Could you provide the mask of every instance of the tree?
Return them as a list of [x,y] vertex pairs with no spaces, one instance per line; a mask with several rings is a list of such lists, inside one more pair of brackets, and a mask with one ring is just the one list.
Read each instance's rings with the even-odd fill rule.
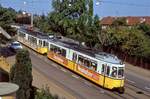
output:
[[14,9],[10,8],[3,8],[1,5],[0,8],[0,26],[5,29],[8,33],[13,33],[15,30],[11,28],[10,24],[15,22],[16,15],[17,13]]
[[32,83],[32,67],[31,60],[29,56],[29,52],[28,51],[23,49],[24,50],[19,50],[17,53],[16,58],[16,62],[12,67],[10,71],[10,82],[15,83],[18,85],[19,85],[19,89],[16,94],[16,99],[31,99]]
[[54,11],[49,14],[48,19],[49,24],[52,30],[53,31],[57,33],[61,33],[64,36],[75,34],[77,34],[73,32],[78,32],[77,29],[77,25],[79,21],[77,20],[83,21],[81,20],[80,19],[81,16],[82,18],[88,16],[86,15],[91,16],[93,15],[93,1],[91,0],[53,0],[52,3]]
[[128,53],[126,54],[134,56],[138,57],[147,58],[150,56],[150,45],[149,40],[147,36],[145,36],[143,32],[139,30],[135,27],[130,28],[126,27],[122,27],[118,29],[115,28],[115,27],[112,27],[108,28],[105,32],[105,33],[108,37],[106,46],[108,46],[112,49],[119,49],[123,51],[121,52]]
[[57,95],[53,96],[50,92],[48,87],[44,88],[42,88],[42,89],[37,91],[36,94],[35,99],[59,99]]
[[150,37],[150,25],[145,23],[142,23],[137,26],[138,29],[143,31],[144,33]]
[[121,26],[126,26],[127,25],[126,22],[126,18],[118,18],[114,20],[112,24],[112,26],[116,27]]

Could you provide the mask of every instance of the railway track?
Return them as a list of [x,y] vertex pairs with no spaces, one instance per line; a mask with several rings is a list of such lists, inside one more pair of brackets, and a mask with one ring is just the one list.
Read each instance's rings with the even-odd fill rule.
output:
[[[129,90],[131,90],[135,92],[136,96],[138,96],[138,98],[137,99],[140,99],[143,98],[143,99],[150,99],[150,93],[148,91],[145,90],[136,86],[136,85],[132,84],[131,83],[125,82],[125,87],[128,88]],[[142,97],[140,98],[140,97]],[[144,98],[143,98],[144,97]]]
[[150,99],[150,93],[149,93],[145,90],[140,88],[135,85],[131,84],[127,82],[125,84],[125,88],[126,90],[124,94],[120,94],[117,92],[111,92],[113,93],[106,91],[106,94],[108,95],[113,99]]
[[[102,94],[106,95],[110,97],[110,99],[150,99],[150,95],[146,90],[139,88],[136,86],[126,81],[125,82],[125,90],[126,90],[124,94],[119,94],[118,92],[114,91],[112,91],[106,90],[90,82],[89,82],[83,78],[79,76],[80,81],[83,81],[83,83],[85,82],[90,83],[89,85],[87,84],[88,86],[94,88],[94,89],[99,91],[100,94]],[[35,52],[31,50],[30,51],[36,54],[40,58],[44,61],[46,62],[46,61],[43,57],[45,56],[41,55],[40,55]],[[69,70],[67,70],[64,68],[67,72]],[[73,74],[77,76],[79,75]]]

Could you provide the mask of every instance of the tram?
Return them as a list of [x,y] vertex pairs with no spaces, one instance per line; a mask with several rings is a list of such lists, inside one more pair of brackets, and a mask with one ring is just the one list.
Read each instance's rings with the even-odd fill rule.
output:
[[47,57],[52,60],[71,70],[97,84],[107,89],[113,90],[116,89],[120,92],[124,92],[124,73],[125,65],[121,60],[117,58],[117,56],[103,52],[100,52],[89,50],[84,47],[77,44],[76,43],[58,38],[49,38],[49,36],[39,32],[27,31],[29,30],[25,29],[22,28],[18,30],[17,37],[18,41],[34,50],[39,53],[42,54],[47,54]]

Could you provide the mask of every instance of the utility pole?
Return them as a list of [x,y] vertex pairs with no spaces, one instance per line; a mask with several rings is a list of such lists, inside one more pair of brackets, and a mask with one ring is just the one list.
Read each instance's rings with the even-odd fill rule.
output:
[[31,28],[33,28],[33,14],[31,12]]
[[[32,29],[33,27],[33,14],[34,13],[30,12],[31,20],[30,25]],[[28,3],[24,1],[24,5],[26,5]],[[31,2],[32,4],[33,6],[33,1]]]

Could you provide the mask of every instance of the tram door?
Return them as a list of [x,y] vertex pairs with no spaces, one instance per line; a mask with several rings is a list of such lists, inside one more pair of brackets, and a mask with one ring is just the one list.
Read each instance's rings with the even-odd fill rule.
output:
[[103,88],[105,85],[105,81],[107,76],[109,76],[110,72],[110,66],[109,66],[106,64],[102,64],[102,69],[101,73],[102,73],[104,77],[103,82]]

